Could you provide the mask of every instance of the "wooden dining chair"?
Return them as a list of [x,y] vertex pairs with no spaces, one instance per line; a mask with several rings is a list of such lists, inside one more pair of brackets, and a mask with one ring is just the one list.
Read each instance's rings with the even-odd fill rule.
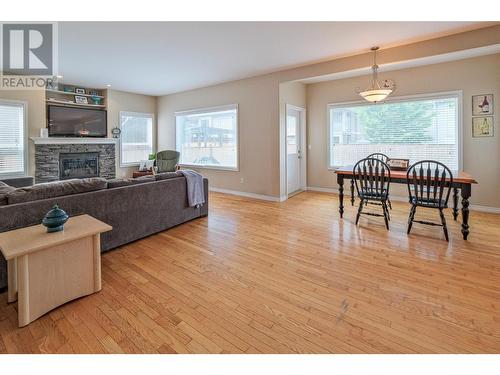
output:
[[[445,165],[439,162],[430,160],[423,160],[414,164],[408,169],[407,176],[407,181],[410,202],[412,206],[409,213],[407,234],[410,234],[413,223],[415,222],[427,225],[442,226],[446,240],[449,241],[447,226],[443,210],[448,207],[448,202],[453,181],[453,177],[449,168]],[[438,209],[440,214],[441,224],[422,220],[415,220],[415,216],[417,207],[421,207]]]
[[[368,154],[367,158],[374,158],[382,161],[385,163],[387,163],[389,159],[390,158],[386,155],[382,153],[373,153],[369,155]],[[388,197],[387,202],[389,207],[392,211],[392,205],[390,200]]]
[[[390,170],[388,166],[384,161],[374,158],[366,158],[357,162],[353,169],[353,180],[354,178],[357,193],[360,200],[356,218],[356,225],[358,224],[360,216],[363,214],[374,216],[384,217],[386,228],[389,229],[389,223],[390,217],[387,202],[389,193],[390,179]],[[363,206],[369,203],[375,203],[382,207],[383,214],[368,212],[363,212]]]

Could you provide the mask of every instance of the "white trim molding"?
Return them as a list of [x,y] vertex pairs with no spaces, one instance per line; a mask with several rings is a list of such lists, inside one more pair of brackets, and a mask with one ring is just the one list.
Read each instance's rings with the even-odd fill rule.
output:
[[491,213],[500,214],[500,207],[495,207],[476,205],[470,205],[469,208],[473,211],[478,211],[482,212]]
[[[275,202],[282,202],[287,200],[288,196],[281,196],[279,197],[239,191],[214,187],[209,186],[209,191],[239,196],[261,200]],[[474,211],[498,214],[500,214],[500,207],[495,207],[476,205],[470,205],[470,210]],[[313,186],[307,186],[306,191],[320,192],[338,195],[338,189],[334,188],[329,188]],[[408,197],[402,196],[395,196],[391,195],[391,200],[399,202],[408,202]],[[345,202],[350,201],[350,193],[344,195]]]
[[338,189],[334,188],[328,188],[312,186],[307,186],[307,191],[312,191],[329,193],[338,194]]
[[[179,111],[174,111],[175,134],[174,132],[175,150],[181,153],[179,165],[188,167],[212,170],[218,170],[234,172],[238,172],[240,163],[240,137],[239,114],[239,104],[228,104],[224,105]],[[209,114],[213,112],[234,111],[236,111],[235,133],[236,135],[235,143],[236,157],[236,166],[211,165],[183,163],[182,159],[183,159],[181,147],[179,144],[178,133],[178,117],[183,116]]]
[[[123,131],[122,126],[123,128],[123,117],[131,117],[147,119],[151,119],[151,152],[155,154],[156,147],[155,134],[154,136],[155,131],[155,127],[154,123],[155,115],[154,113],[146,112],[139,112],[123,111],[119,111],[119,130]],[[118,150],[119,158],[119,164],[120,168],[134,167],[140,165],[140,160],[135,161],[131,162],[123,162],[122,147],[122,138],[120,136],[118,146],[119,144],[119,152]]]
[[[447,91],[423,93],[398,96],[391,96],[379,103],[393,103],[409,101],[414,101],[428,99],[435,99],[456,97],[457,101],[457,122],[455,130],[457,153],[457,158],[458,170],[463,170],[463,97],[463,90],[453,90],[451,91]],[[365,106],[370,105],[367,101],[362,99],[360,100],[328,103],[326,107],[326,117],[327,121],[326,125],[327,129],[326,145],[327,155],[326,165],[328,170],[335,170],[341,166],[334,166],[330,165],[331,159],[331,109],[336,108],[340,108],[348,106]]]
[[28,126],[28,102],[23,100],[16,100],[4,99],[0,99],[0,104],[11,105],[21,105],[23,110],[23,171],[21,171],[10,173],[1,173],[0,176],[2,178],[18,177],[23,176],[27,176],[30,168],[29,163],[29,156],[27,136],[29,131]]
[[[469,208],[473,211],[500,214],[500,207],[496,207],[477,205],[470,205]],[[328,188],[312,186],[308,186],[306,190],[311,191],[329,193],[333,194],[338,195],[338,189],[334,188]],[[408,202],[408,196],[403,196],[391,195],[390,197],[391,201],[404,202]],[[348,194],[344,194],[344,199],[350,201],[350,193],[346,193]]]
[[268,201],[276,202],[280,202],[286,199],[286,197],[279,197],[259,194],[247,192],[231,190],[230,189],[216,188],[218,187],[209,186],[209,191],[227,194],[251,198]]
[[299,138],[300,142],[299,149],[301,153],[299,161],[300,165],[300,174],[299,178],[300,182],[300,190],[306,190],[307,186],[307,127],[307,111],[305,107],[302,107],[291,104],[285,103],[284,123],[283,129],[280,129],[280,183],[285,184],[280,190],[281,194],[287,197],[292,197],[294,192],[288,192],[288,165],[287,142],[288,116],[288,110],[294,110],[300,113],[300,133]]
[[87,137],[89,138],[83,137],[29,137],[35,145],[43,144],[41,145],[56,144],[116,144],[119,140],[116,138],[93,138]]

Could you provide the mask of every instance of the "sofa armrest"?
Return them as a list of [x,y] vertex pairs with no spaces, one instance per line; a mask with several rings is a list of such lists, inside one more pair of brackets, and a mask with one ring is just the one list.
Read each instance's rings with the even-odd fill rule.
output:
[[30,176],[29,176],[24,177],[10,178],[0,180],[10,186],[15,187],[17,188],[22,187],[32,186],[34,182],[34,178]]

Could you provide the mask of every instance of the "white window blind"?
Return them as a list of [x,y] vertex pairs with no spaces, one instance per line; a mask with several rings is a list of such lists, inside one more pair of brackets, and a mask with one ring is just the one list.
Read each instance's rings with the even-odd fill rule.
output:
[[0,101],[0,177],[23,175],[26,173],[25,147],[25,109],[23,103]]
[[141,160],[147,160],[152,152],[153,154],[153,114],[146,113],[120,112],[120,127],[121,131],[120,136],[120,166],[134,165],[138,165]]
[[176,112],[176,148],[180,153],[180,164],[215,168],[238,169],[238,152],[237,105],[230,105],[210,109],[181,112]]
[[410,159],[410,164],[421,160],[428,159],[440,161],[453,170],[459,170],[459,122],[460,104],[458,93],[438,96],[418,97],[384,103],[371,104],[365,103],[329,106],[329,166],[334,167],[351,165],[373,153],[384,153],[390,158],[399,158]]

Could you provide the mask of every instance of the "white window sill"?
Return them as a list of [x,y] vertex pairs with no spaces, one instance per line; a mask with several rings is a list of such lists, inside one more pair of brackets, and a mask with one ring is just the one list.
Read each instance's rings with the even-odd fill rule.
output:
[[140,163],[138,162],[136,163],[120,164],[119,167],[121,168],[138,167],[140,166]]
[[21,173],[17,174],[6,174],[4,175],[0,174],[0,180],[9,179],[19,178],[23,178],[32,177],[25,173]]
[[215,170],[219,170],[237,172],[239,171],[239,167],[230,167],[216,166],[204,165],[184,164],[178,164],[183,168],[189,168],[200,169]]

